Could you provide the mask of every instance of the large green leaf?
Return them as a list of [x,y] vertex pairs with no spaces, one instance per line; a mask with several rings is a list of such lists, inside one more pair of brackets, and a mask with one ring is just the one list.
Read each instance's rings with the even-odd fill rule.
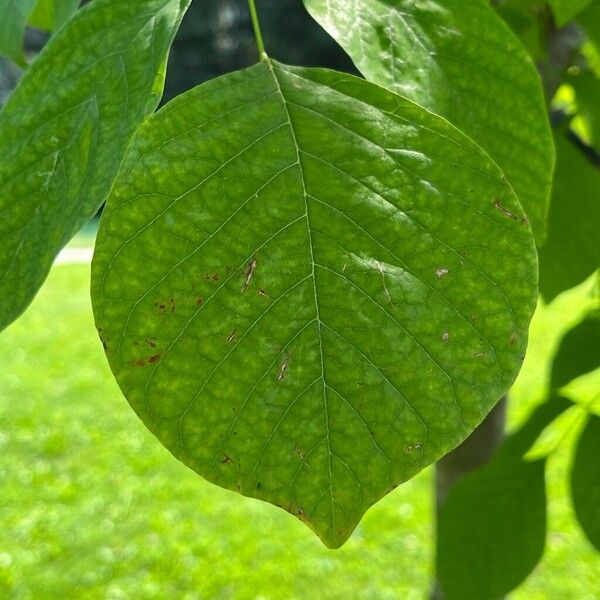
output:
[[437,543],[437,565],[438,577],[447,600],[496,600],[506,595],[523,582],[539,562],[543,554],[546,536],[546,503],[544,473],[545,460],[525,461],[524,456],[547,426],[573,405],[562,397],[552,397],[549,401],[537,407],[525,424],[515,433],[508,437],[489,464],[468,474],[452,487],[439,515]]
[[116,181],[101,224],[93,266],[92,292],[96,322],[115,376],[135,411],[173,454],[210,481],[283,507],[310,525],[330,547],[340,546],[372,503],[461,442],[509,387],[521,363],[536,292],[536,259],[532,235],[517,200],[498,169],[477,146],[444,121],[399,96],[352,76],[331,71],[290,68],[266,59],[257,65],[202,85],[171,102],[139,130]]
[[19,63],[23,63],[23,40],[27,21],[35,3],[35,0],[0,0],[0,55],[8,56]]
[[553,362],[551,380],[552,388],[557,389],[566,385],[576,378],[600,368],[600,317],[593,314],[587,318],[567,333],[563,339]]
[[502,169],[519,197],[539,242],[543,239],[553,170],[554,150],[540,81],[534,64],[517,39],[486,2],[479,0],[361,0],[304,0],[304,4],[316,20],[341,44],[367,79],[390,89],[443,116],[483,147]]
[[549,218],[548,239],[540,251],[540,288],[547,301],[551,300],[563,291],[577,285],[595,272],[600,266],[600,245],[598,241],[598,232],[600,228],[600,168],[591,161],[569,136],[568,131],[563,126],[556,133],[557,163],[552,200]]
[[593,0],[548,0],[553,12],[558,26],[561,27],[565,25],[572,20],[581,12],[592,3]]
[[600,417],[591,414],[588,423],[581,435],[577,447],[571,474],[571,488],[574,507],[579,522],[591,543],[600,551],[600,424]]
[[38,0],[29,18],[29,25],[47,31],[54,31],[58,29],[73,15],[80,3],[80,0]]
[[0,114],[0,302],[0,330],[17,317],[27,306],[44,280],[57,253],[79,228],[94,215],[105,198],[133,133],[147,114],[154,111],[162,92],[166,54],[189,0],[99,0],[82,9],[49,43],[29,69]]

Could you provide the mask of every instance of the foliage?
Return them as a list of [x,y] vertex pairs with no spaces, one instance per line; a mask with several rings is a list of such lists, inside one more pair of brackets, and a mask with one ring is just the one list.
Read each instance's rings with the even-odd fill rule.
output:
[[[356,532],[340,550],[330,552],[299,522],[261,502],[248,499],[205,482],[169,454],[134,415],[111,376],[95,334],[89,295],[90,275],[88,265],[58,264],[28,312],[0,336],[3,367],[0,371],[0,479],[3,491],[0,506],[0,598],[20,600],[90,598],[162,600],[166,598],[250,600],[259,596],[269,600],[407,599],[422,600],[428,588],[434,549],[431,526],[433,468],[427,469],[382,500],[366,514]],[[548,544],[541,564],[512,598],[516,600],[558,597],[562,600],[595,600],[598,558],[574,522],[565,481],[573,444],[571,439],[548,460]],[[510,408],[511,430],[520,427],[538,400],[527,391],[542,388],[553,341],[547,333],[560,336],[567,317],[578,316],[584,297],[577,290],[549,307],[541,306],[534,318],[526,366],[517,383]],[[74,238],[78,248],[94,241],[87,235]],[[593,382],[584,385],[593,394]]]
[[[107,200],[94,257],[92,291],[96,325],[117,381],[134,410],[172,453],[210,481],[283,507],[313,528],[329,547],[342,545],[371,504],[464,441],[511,385],[520,370],[537,293],[538,274],[535,242],[539,249],[541,290],[547,301],[592,275],[600,264],[594,233],[598,228],[597,79],[600,73],[600,2],[498,3],[498,14],[482,0],[392,1],[303,0],[307,9],[342,46],[366,79],[323,69],[288,67],[267,56],[254,1],[248,2],[260,60],[257,65],[193,88],[150,117],[160,99],[168,50],[190,0],[94,0],[79,10],[74,2],[11,8],[11,0],[1,0],[0,50],[23,65],[22,38],[26,20],[57,32],[30,67],[0,115],[0,208],[6,217],[0,226],[0,328],[17,318],[36,294],[60,249]],[[543,553],[545,528],[544,457],[531,463],[517,433],[489,464],[456,485],[441,516],[437,566],[447,597],[491,599],[509,591],[526,577]],[[584,496],[595,498],[596,473],[584,463],[596,451],[593,418],[582,437],[573,472],[573,496],[579,520],[593,543],[597,542],[597,520]],[[583,345],[566,340],[557,357],[555,383],[598,366],[587,349],[587,327]],[[475,569],[482,553],[459,551],[478,538],[464,520],[492,489],[495,503],[481,510],[481,527],[498,541],[490,546],[484,571]],[[562,80],[556,99],[558,163],[553,182],[554,148],[534,59],[546,64],[548,101]],[[530,497],[528,526],[502,537],[500,525],[519,511],[521,497]],[[531,446],[544,431],[534,415],[525,430]],[[510,556],[516,545],[523,547],[519,561]],[[503,486],[514,494],[496,494]]]

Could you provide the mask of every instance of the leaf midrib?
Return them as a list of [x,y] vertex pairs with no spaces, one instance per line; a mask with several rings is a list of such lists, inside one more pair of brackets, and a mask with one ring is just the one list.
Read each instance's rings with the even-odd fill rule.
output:
[[310,251],[311,271],[311,278],[313,287],[320,357],[323,403],[328,454],[329,490],[331,509],[331,523],[332,533],[334,529],[334,505],[332,485],[333,481],[331,460],[332,456],[329,420],[329,408],[327,398],[323,348],[322,331],[322,323],[319,306],[315,272],[316,262],[314,256],[314,250],[312,236],[312,228],[308,200],[308,193],[306,188],[304,172],[300,156],[300,150],[287,100],[284,94],[273,64],[269,58],[265,58],[270,71],[273,77],[287,120],[296,155],[298,167],[302,184],[303,199],[305,204],[305,213],[308,236],[308,243]]

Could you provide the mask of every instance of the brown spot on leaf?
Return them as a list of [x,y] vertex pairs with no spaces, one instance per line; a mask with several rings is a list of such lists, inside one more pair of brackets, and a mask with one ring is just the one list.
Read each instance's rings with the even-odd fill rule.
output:
[[281,365],[279,371],[277,378],[277,382],[283,380],[288,369],[289,365],[289,357],[287,357]]
[[265,297],[270,298],[269,294],[263,289],[258,289],[257,292],[258,295],[261,296]]
[[152,356],[147,360],[148,364],[152,364],[157,362],[161,360],[162,356],[161,354],[157,354]]
[[222,459],[221,462],[221,464],[232,464],[233,462],[233,460],[229,456],[225,454]]
[[155,340],[151,339],[146,339],[146,344],[151,348],[156,348],[157,345]]
[[204,298],[202,297],[197,297],[195,301],[197,306],[202,306],[204,303]]
[[252,279],[257,267],[257,262],[256,258],[253,258],[246,268],[244,276],[244,282],[242,288],[242,294],[246,291]]
[[215,273],[207,275],[205,279],[211,281],[218,282],[220,279],[220,277],[219,273]]
[[494,207],[507,217],[511,219],[521,223],[528,224],[528,220],[526,217],[522,218],[519,217],[514,214],[503,206],[497,198],[494,198],[493,203]]

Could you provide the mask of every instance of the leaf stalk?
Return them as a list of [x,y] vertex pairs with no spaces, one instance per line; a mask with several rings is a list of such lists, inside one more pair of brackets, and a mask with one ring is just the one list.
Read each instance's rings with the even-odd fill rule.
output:
[[254,32],[260,60],[268,58],[265,48],[259,21],[258,14],[256,9],[255,0],[248,0],[248,3]]

